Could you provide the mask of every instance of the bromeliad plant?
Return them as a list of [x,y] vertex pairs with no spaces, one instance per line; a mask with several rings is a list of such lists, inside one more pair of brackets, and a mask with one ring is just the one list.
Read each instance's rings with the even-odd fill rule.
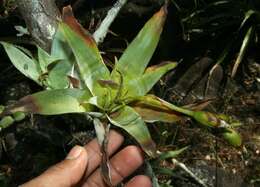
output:
[[[129,45],[119,60],[117,60],[111,73],[104,63],[94,40],[90,34],[82,28],[73,16],[70,7],[65,7],[63,11],[63,17],[53,42],[52,50],[50,55],[38,47],[38,61],[31,56],[26,50],[8,43],[2,43],[13,64],[24,74],[39,84],[47,88],[47,90],[26,96],[13,105],[6,107],[0,115],[5,118],[21,112],[45,115],[53,115],[69,113],[83,113],[92,117],[100,144],[104,149],[104,156],[107,141],[106,134],[110,124],[120,127],[134,137],[148,155],[152,157],[156,156],[156,148],[146,125],[146,123],[158,121],[169,122],[171,123],[179,120],[184,116],[189,116],[201,124],[208,127],[222,129],[222,136],[234,146],[240,146],[241,142],[241,138],[233,128],[232,121],[227,116],[214,114],[208,112],[188,110],[188,108],[178,107],[159,98],[153,95],[147,95],[157,81],[166,73],[176,67],[177,64],[173,62],[167,62],[146,68],[158,43],[163,26],[167,13],[166,6],[164,6],[149,20],[135,38]],[[4,121],[0,121],[1,126]]]

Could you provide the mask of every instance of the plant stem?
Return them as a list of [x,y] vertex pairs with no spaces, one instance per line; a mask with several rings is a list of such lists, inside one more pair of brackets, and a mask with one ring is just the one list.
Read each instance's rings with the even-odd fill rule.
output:
[[179,112],[188,116],[193,117],[194,115],[194,111],[190,110],[180,107],[177,106],[170,103],[166,102],[166,106],[175,111]]

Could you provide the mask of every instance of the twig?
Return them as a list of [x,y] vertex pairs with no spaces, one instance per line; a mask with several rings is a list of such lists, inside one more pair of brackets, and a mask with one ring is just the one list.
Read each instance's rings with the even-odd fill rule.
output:
[[126,0],[118,0],[110,10],[108,11],[107,15],[100,25],[98,29],[94,32],[93,36],[97,44],[102,43],[108,32],[110,26],[114,20],[121,9],[125,4],[128,1]]
[[188,174],[199,184],[204,187],[207,187],[207,185],[200,179],[190,170],[187,168],[185,164],[180,162],[177,160],[173,158],[172,160],[173,164],[174,164],[182,169]]

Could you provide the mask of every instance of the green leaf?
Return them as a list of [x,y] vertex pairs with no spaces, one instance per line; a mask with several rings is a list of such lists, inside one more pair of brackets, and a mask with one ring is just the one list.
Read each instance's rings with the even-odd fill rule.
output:
[[149,95],[137,98],[132,102],[128,104],[141,116],[144,121],[149,122],[154,122],[158,121],[167,122],[171,123],[174,122],[181,120],[183,116],[182,114],[170,108],[165,104],[166,102],[153,95]]
[[152,187],[160,187],[159,182],[158,184],[158,179],[154,171],[153,170],[152,166],[147,160],[145,163],[145,175],[147,175],[152,181]]
[[53,48],[55,45],[55,48],[52,54],[50,55],[45,51],[39,47],[38,48],[38,59],[41,69],[41,71],[45,74],[46,78],[42,78],[47,81],[43,82],[47,88],[54,89],[63,89],[68,88],[69,84],[69,81],[67,77],[73,65],[69,62],[73,59],[75,60],[71,51],[68,53],[66,52],[68,51],[64,51],[64,42],[58,42],[59,40],[60,39],[56,38],[60,34],[56,33],[53,43]]
[[109,116],[107,116],[111,123],[123,129],[136,139],[137,142],[141,145],[143,149],[148,155],[153,157],[156,155],[155,150],[156,152],[156,147],[151,137],[148,129],[145,123],[142,119],[140,115],[132,108],[128,106],[124,106],[116,112],[112,114]]
[[185,147],[184,147],[180,149],[172,151],[163,152],[159,157],[159,160],[165,160],[171,158],[173,158],[177,156],[183,152],[183,151],[187,150],[188,146],[187,146]]
[[45,50],[44,50],[39,47],[37,47],[38,49],[38,61],[42,72],[44,73],[48,71],[48,68],[47,68],[50,64],[59,60],[61,60],[57,57],[49,55]]
[[93,106],[83,101],[87,100],[92,96],[87,90],[73,89],[60,89],[58,90],[50,90],[38,92],[32,95],[26,96],[13,105],[5,108],[2,115],[18,112],[25,112],[39,114],[48,115],[52,115],[68,113],[77,113],[88,112],[93,110]]
[[156,48],[159,41],[160,35],[162,31],[164,23],[166,18],[167,12],[166,6],[163,6],[144,26],[135,38],[129,45],[119,60],[115,65],[114,71],[112,73],[113,80],[117,79],[118,77],[117,71],[121,72],[124,77],[132,78],[136,78],[142,75],[154,52]]
[[137,96],[143,96],[149,92],[152,88],[158,81],[162,76],[170,70],[176,67],[177,65],[177,63],[167,62],[165,62],[158,65],[152,66],[146,69],[145,73],[140,77],[134,78],[136,79],[132,79],[125,83],[125,87],[127,94],[128,95],[132,97]]
[[104,110],[104,109],[106,105],[106,103],[102,103],[103,101],[107,102],[108,105],[110,100],[110,99],[111,98],[107,97],[104,99],[105,98],[101,98],[98,96],[94,96],[90,98],[87,102],[88,103],[92,104],[92,105],[97,107],[102,110]]
[[76,64],[76,60],[70,47],[66,41],[65,37],[63,36],[61,27],[59,26],[53,39],[51,52],[51,56],[61,60],[56,64],[54,66],[49,72],[48,81],[49,86],[53,89],[61,89],[68,88],[69,84],[69,81],[67,77],[70,73],[74,64]]
[[72,67],[70,63],[66,60],[61,60],[57,62],[53,68],[49,71],[47,81],[48,87],[52,89],[64,89],[69,87],[69,82],[68,75]]
[[57,30],[53,38],[51,52],[51,56],[57,57],[57,58],[61,59],[65,59],[70,60],[74,58],[73,53],[62,32],[62,27],[59,25]]
[[76,58],[78,68],[79,68],[80,75],[86,85],[94,96],[103,96],[106,89],[98,84],[98,80],[102,79],[105,80],[110,80],[110,73],[105,65],[99,52],[95,42],[91,35],[85,31],[82,27],[73,16],[72,13],[67,10],[65,19],[67,24],[63,23],[60,24],[61,30],[70,46]]
[[37,64],[36,60],[30,57],[25,53],[18,47],[12,44],[4,42],[1,42],[11,61],[14,66],[23,74],[27,77],[33,80],[37,83],[40,84],[39,80],[38,79],[40,75],[40,70]]

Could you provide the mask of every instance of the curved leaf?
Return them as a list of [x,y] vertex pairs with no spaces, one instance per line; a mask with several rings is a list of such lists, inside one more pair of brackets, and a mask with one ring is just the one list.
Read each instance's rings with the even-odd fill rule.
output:
[[10,60],[15,67],[23,74],[27,77],[33,80],[37,83],[40,84],[39,80],[38,79],[40,75],[40,70],[36,63],[35,59],[34,59],[30,57],[26,54],[18,47],[12,44],[4,42],[1,42],[4,48],[7,53]]
[[68,113],[78,113],[92,111],[93,106],[85,102],[92,96],[89,92],[85,90],[75,89],[60,89],[58,90],[51,90],[43,91],[24,97],[17,102],[13,105],[6,108],[5,109],[2,114],[4,115],[20,111],[21,112],[25,112],[39,114],[48,115],[52,115]]
[[72,12],[70,7],[64,8],[63,17],[65,23],[60,23],[61,30],[70,46],[76,58],[78,68],[81,76],[86,85],[94,96],[103,96],[106,89],[101,87],[98,83],[98,80],[102,79],[105,80],[110,80],[110,73],[105,65],[99,52],[95,42],[91,35],[86,32],[83,28],[77,21],[73,16]]
[[123,129],[136,139],[136,140],[142,147],[145,152],[150,156],[154,157],[155,155],[156,147],[151,137],[148,129],[145,123],[142,119],[140,115],[132,108],[128,106],[124,106],[116,112],[108,116],[109,121],[114,125],[115,125]]
[[135,38],[129,45],[119,60],[115,65],[115,68],[112,74],[114,80],[119,77],[116,71],[121,72],[125,77],[134,78],[142,75],[154,52],[157,46],[163,27],[166,17],[167,13],[167,9],[166,4],[146,23],[142,29]]

